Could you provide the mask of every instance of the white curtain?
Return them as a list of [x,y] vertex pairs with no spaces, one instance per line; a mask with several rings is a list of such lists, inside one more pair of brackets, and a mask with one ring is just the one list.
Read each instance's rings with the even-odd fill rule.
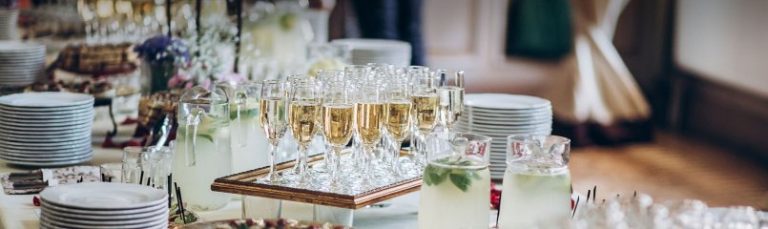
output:
[[650,115],[650,109],[637,84],[612,43],[614,33],[619,16],[629,0],[572,0],[572,6],[574,21],[574,53],[566,59],[568,75],[567,79],[561,79],[547,87],[544,96],[550,99],[554,106],[555,116],[562,121],[574,123],[592,122],[607,125],[620,121],[635,121],[648,119]]

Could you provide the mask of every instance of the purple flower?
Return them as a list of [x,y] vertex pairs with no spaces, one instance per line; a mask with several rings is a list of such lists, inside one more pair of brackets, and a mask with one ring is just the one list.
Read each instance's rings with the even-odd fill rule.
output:
[[189,60],[189,52],[187,47],[181,40],[168,37],[169,36],[160,35],[147,39],[141,44],[135,47],[134,51],[145,60],[152,62],[169,60],[183,64]]

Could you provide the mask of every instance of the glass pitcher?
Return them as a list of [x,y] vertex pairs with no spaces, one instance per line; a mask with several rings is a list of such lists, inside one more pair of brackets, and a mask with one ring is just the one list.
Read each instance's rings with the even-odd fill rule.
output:
[[221,82],[219,87],[224,89],[229,99],[229,116],[231,125],[232,173],[238,173],[266,166],[268,165],[267,151],[269,146],[265,135],[259,123],[259,103],[261,82],[243,82],[239,83],[229,82]]
[[503,182],[503,191],[500,209],[499,222],[499,228],[525,228],[548,227],[552,223],[562,222],[562,219],[568,219],[570,215],[571,185],[570,173],[567,165],[569,160],[570,140],[564,137],[549,135],[538,136],[524,135],[512,135],[507,138],[507,167]]
[[178,107],[178,126],[173,163],[173,177],[181,189],[183,200],[194,210],[214,210],[225,206],[230,198],[225,194],[210,191],[210,186],[216,178],[224,176],[231,173],[231,157],[229,101],[223,89],[218,87],[211,91],[198,87],[184,91]]
[[418,218],[419,228],[488,228],[489,222],[490,177],[488,156],[491,138],[486,136],[463,133],[457,133],[453,139],[430,138],[429,144],[451,145],[453,149],[434,152],[430,152],[432,156],[429,160],[423,174],[423,182],[421,188]]

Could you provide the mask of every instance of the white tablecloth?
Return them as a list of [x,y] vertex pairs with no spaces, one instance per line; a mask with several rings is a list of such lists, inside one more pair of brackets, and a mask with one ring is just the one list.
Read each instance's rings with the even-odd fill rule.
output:
[[[415,228],[417,219],[418,193],[414,193],[388,201],[392,204],[383,208],[371,208],[361,209],[354,212],[354,223],[356,228]],[[8,195],[0,192],[0,228],[11,229],[34,229],[39,228],[39,208],[33,205],[33,195]],[[118,149],[105,149],[98,146],[111,126],[106,115],[104,108],[98,108],[93,131],[94,135],[93,140],[99,144],[94,144],[94,159],[88,164],[97,165],[105,163],[120,162],[122,155],[122,151]],[[197,212],[203,220],[214,220],[240,218],[241,214],[241,202],[234,198],[231,203],[223,209],[207,212]],[[0,173],[15,172],[29,170],[24,168],[10,167],[0,160]],[[120,126],[120,136],[130,136],[134,130],[133,126]]]

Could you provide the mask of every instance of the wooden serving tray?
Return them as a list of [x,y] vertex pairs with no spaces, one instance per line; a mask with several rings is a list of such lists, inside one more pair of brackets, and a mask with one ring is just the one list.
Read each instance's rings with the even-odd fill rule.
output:
[[[269,171],[269,167],[264,167],[253,170],[227,176],[216,179],[211,186],[212,191],[254,196],[322,205],[351,209],[357,209],[419,190],[422,182],[421,176],[417,176],[409,178],[405,178],[397,182],[373,188],[353,195],[297,188],[275,185],[254,182],[258,179],[267,175]],[[291,161],[282,163],[276,165],[276,171],[280,172],[291,168],[295,165],[292,159]],[[316,164],[324,159],[322,155],[307,158],[310,165]]]

